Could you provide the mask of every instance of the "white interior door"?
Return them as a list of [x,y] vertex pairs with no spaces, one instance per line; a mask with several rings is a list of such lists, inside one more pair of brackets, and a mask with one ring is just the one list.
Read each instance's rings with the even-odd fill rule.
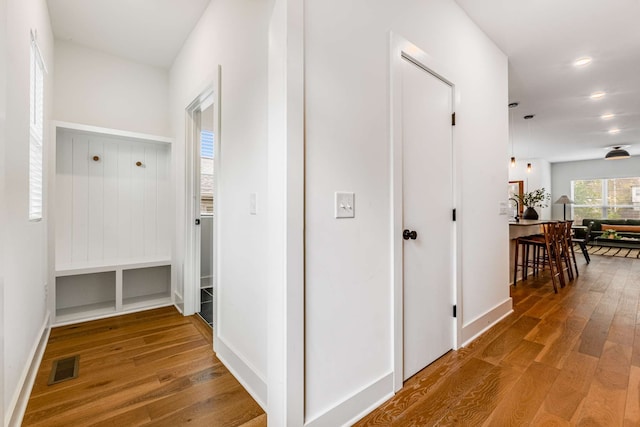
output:
[[452,89],[450,85],[404,58],[402,63],[402,79],[403,221],[403,246],[404,362],[403,375],[406,380],[452,348],[454,336],[454,321],[452,311],[454,295],[453,259],[453,221],[452,216],[453,200],[452,129]]

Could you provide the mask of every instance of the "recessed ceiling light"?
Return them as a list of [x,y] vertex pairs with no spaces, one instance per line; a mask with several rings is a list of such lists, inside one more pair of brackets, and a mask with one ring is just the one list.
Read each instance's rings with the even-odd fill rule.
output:
[[594,99],[599,99],[603,98],[606,94],[605,92],[599,91],[600,92],[595,92],[590,95],[590,98],[596,100]]
[[592,58],[588,57],[578,58],[574,63],[574,66],[578,66],[578,67],[587,65],[591,63],[592,62]]
[[612,113],[607,113],[602,115],[601,114],[600,118],[606,120],[610,119],[616,116]]
[[608,131],[609,134],[616,134],[620,133],[620,129],[616,128],[613,128]]

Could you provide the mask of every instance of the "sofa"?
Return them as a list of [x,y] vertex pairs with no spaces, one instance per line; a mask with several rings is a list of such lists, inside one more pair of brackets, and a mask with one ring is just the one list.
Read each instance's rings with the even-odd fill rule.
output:
[[[583,219],[582,224],[583,226],[588,227],[589,223],[593,222],[590,235],[588,238],[589,243],[594,244],[598,244],[596,238],[602,235],[605,230],[615,230],[618,236],[629,238],[633,238],[640,239],[640,219]],[[635,247],[640,247],[640,241],[624,241],[624,246]],[[576,237],[581,238],[585,238],[585,230],[576,230]],[[606,244],[604,241],[602,244]]]

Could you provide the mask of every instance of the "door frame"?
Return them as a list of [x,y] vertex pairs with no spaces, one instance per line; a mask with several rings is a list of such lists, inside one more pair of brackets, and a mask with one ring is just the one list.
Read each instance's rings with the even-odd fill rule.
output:
[[[403,222],[403,199],[402,94],[402,79],[401,68],[404,61],[408,60],[451,86],[453,112],[458,109],[460,94],[453,80],[454,75],[420,48],[397,34],[390,33],[390,181],[390,221],[391,261],[392,339],[392,356],[394,391],[400,390],[403,385],[404,318],[403,307],[403,241],[402,236]],[[462,325],[461,273],[460,269],[461,249],[460,215],[457,215],[457,220],[454,224],[452,242],[454,255],[452,276],[454,301],[451,302],[457,306],[457,318],[452,318],[453,338],[453,349],[458,349]],[[453,208],[460,210],[461,206],[458,173],[456,165],[457,155],[455,141],[455,126],[452,130],[452,150]]]
[[[219,268],[218,257],[220,252],[218,246],[217,231],[220,218],[219,211],[215,206],[219,204],[220,188],[219,178],[221,167],[220,104],[220,71],[216,82],[209,83],[200,93],[185,109],[185,170],[184,217],[185,236],[183,282],[183,315],[192,315],[199,311],[200,301],[200,278],[196,277],[200,269],[200,226],[195,224],[195,220],[200,218],[200,187],[199,183],[200,167],[199,137],[201,126],[201,112],[213,105],[213,129],[215,141],[214,146],[214,182],[213,195],[214,199],[212,280],[214,292],[218,291]],[[213,306],[214,326],[217,322],[217,307]]]

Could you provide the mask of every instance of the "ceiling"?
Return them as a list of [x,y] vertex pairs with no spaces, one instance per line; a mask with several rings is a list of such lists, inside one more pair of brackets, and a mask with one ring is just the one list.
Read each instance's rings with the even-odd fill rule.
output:
[[139,62],[163,68],[169,68],[192,30],[211,0],[47,0],[54,37]]
[[[509,102],[519,102],[519,107],[508,110],[512,118],[510,134],[516,158],[543,158],[551,162],[603,158],[607,151],[604,147],[628,144],[630,155],[640,155],[640,0],[481,0],[455,0],[469,16],[497,45],[509,57]],[[592,63],[582,67],[573,65],[575,60],[583,57],[592,57]],[[599,100],[590,99],[591,93],[602,90],[607,94]],[[602,119],[602,114],[614,113],[614,118]],[[536,114],[530,121],[522,118],[527,114]],[[620,129],[618,134],[609,134],[610,129]],[[510,145],[505,161],[512,154]]]
[[[512,119],[510,136],[516,158],[543,158],[551,162],[603,158],[609,146],[630,145],[628,151],[633,155],[640,155],[640,23],[640,0],[455,0],[471,18],[509,57],[509,102],[519,102],[519,107],[509,110]],[[211,0],[47,0],[55,37],[136,61],[164,68],[169,68],[189,34]],[[579,67],[573,65],[574,60],[586,56],[593,58],[591,65]],[[589,95],[596,91],[606,91],[606,96],[599,100],[590,100]],[[599,117],[606,113],[613,113],[616,117],[606,120]],[[527,114],[536,114],[530,121],[522,118]],[[608,134],[609,129],[620,129],[618,134]],[[511,144],[506,159],[511,156]]]

